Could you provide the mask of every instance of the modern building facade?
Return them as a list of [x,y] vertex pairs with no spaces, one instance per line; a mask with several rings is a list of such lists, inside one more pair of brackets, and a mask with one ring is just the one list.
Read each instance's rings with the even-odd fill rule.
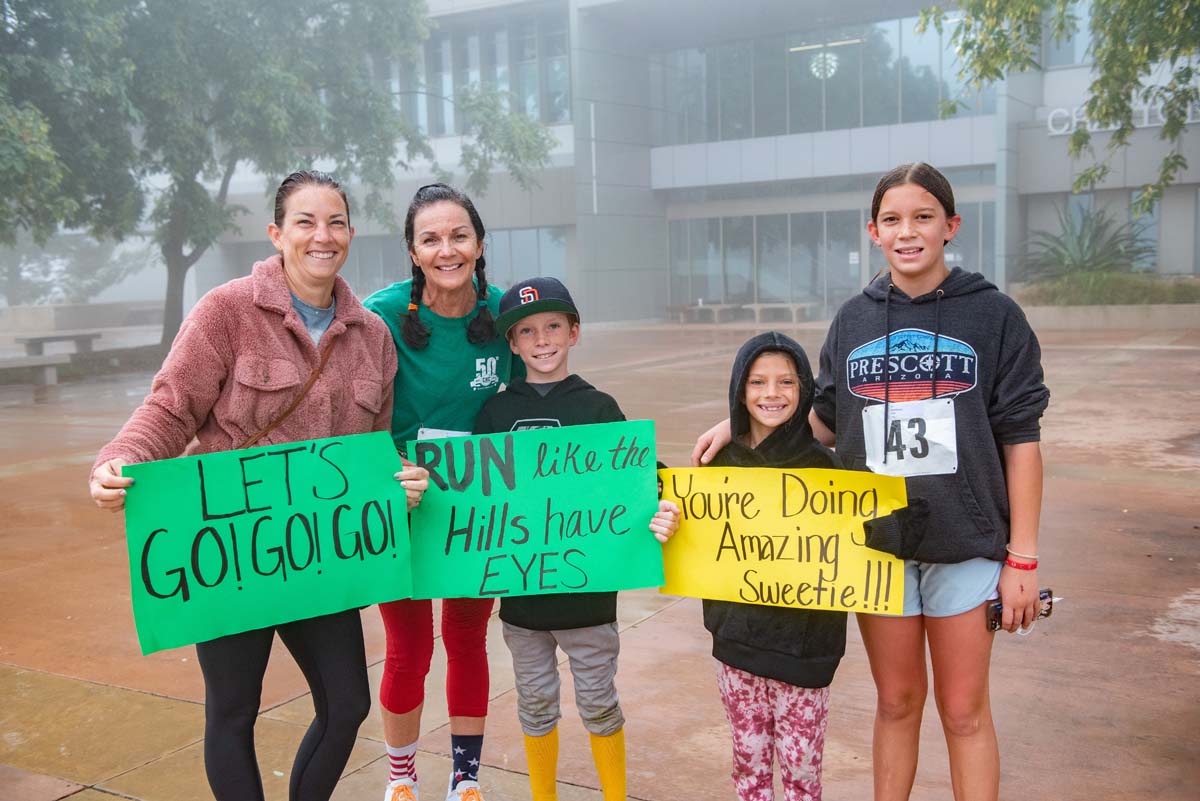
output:
[[[529,3],[507,0],[429,0],[436,27],[416,70],[382,63],[375,72],[407,116],[429,136],[441,165],[456,164],[461,141],[452,98],[465,85],[486,81],[507,91],[514,108],[549,126],[559,141],[536,191],[525,192],[500,173],[477,204],[489,229],[486,250],[490,280],[503,285],[530,275],[556,275],[570,284],[588,320],[659,319],[675,306],[802,302],[827,315],[884,265],[865,232],[872,190],[880,174],[899,163],[926,160],[943,170],[953,182],[963,226],[947,258],[1006,287],[1019,280],[1030,233],[1059,228],[1059,213],[1101,208],[1124,222],[1141,186],[1154,179],[1167,147],[1158,137],[1161,120],[1155,108],[1140,109],[1132,144],[1112,159],[1113,172],[1093,193],[1071,195],[1072,177],[1088,164],[1067,157],[1067,134],[1087,121],[1082,113],[1090,81],[1086,34],[1044,47],[1043,68],[977,91],[960,83],[950,30],[917,32],[917,15],[924,2],[852,0],[834,4],[777,0],[558,0]],[[1142,267],[1170,274],[1200,273],[1200,127],[1189,127],[1183,147],[1190,166],[1151,214],[1137,221],[1156,256]],[[344,274],[363,295],[410,274],[403,238],[357,218],[358,232]],[[198,270],[197,292],[239,273],[268,250],[265,209],[241,224],[246,236],[229,237]],[[426,164],[399,178],[392,202],[401,210],[416,187],[431,180]],[[253,209],[263,208],[261,177],[243,176],[236,200]],[[941,106],[957,102],[958,112],[944,119]],[[1107,136],[1096,135],[1098,154]]]

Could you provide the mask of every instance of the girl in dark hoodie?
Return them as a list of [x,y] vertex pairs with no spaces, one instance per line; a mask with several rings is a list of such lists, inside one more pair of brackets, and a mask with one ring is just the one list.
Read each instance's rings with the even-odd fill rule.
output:
[[[713,655],[718,661],[718,683],[733,737],[733,781],[740,801],[769,801],[773,798],[772,755],[777,755],[787,801],[821,801],[821,766],[830,683],[845,649],[846,613],[704,600],[704,623],[713,636]],[[729,393],[732,441],[716,454],[711,465],[731,467],[841,468],[836,455],[816,441],[807,419],[814,395],[814,382],[808,359],[799,344],[779,332],[769,332],[753,337],[739,349],[732,371]]]
[[[949,181],[928,163],[903,164],[884,175],[874,191],[868,231],[890,266],[837,312],[822,349],[818,385],[810,423],[823,444],[834,445],[848,468],[906,477],[909,507],[867,529],[867,544],[906,559],[904,617],[857,616],[878,693],[873,744],[875,801],[901,801],[909,797],[915,776],[922,715],[928,688],[927,646],[933,669],[933,688],[947,745],[954,796],[957,801],[995,801],[999,792],[999,750],[990,708],[989,667],[993,637],[987,626],[986,606],[998,594],[1003,604],[1002,628],[1031,627],[1039,612],[1037,543],[1042,486],[1039,420],[1048,403],[1038,342],[1018,305],[980,275],[947,266],[943,250],[961,226]],[[721,439],[720,425],[699,442],[692,459],[700,459],[711,438]]]

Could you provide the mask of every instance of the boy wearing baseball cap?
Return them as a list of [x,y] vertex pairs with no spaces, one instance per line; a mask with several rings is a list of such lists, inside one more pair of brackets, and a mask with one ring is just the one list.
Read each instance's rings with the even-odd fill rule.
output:
[[[501,598],[500,612],[505,640],[511,652],[518,695],[518,714],[523,731],[533,801],[556,801],[556,769],[558,753],[559,687],[556,648],[561,648],[569,658],[578,710],[590,735],[591,747],[605,801],[626,799],[624,720],[614,683],[619,645],[616,617],[617,592],[583,592]],[[538,277],[514,284],[501,298],[496,328],[507,336],[511,350],[526,364],[526,379],[514,381],[487,402],[476,419],[474,433],[494,433],[529,429],[625,421],[625,417],[615,400],[568,370],[569,349],[579,342],[580,316],[568,289],[556,278]],[[648,528],[663,543],[677,530],[680,511],[674,503],[662,501]]]

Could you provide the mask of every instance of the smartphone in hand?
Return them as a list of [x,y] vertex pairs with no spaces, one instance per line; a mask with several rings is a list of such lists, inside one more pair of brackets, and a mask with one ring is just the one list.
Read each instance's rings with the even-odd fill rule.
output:
[[[1001,600],[995,600],[987,607],[987,626],[989,631],[996,631],[1000,629],[1002,622],[1003,606]],[[1047,588],[1039,590],[1039,596],[1042,604],[1038,619],[1050,617],[1055,600],[1062,600],[1054,598],[1052,589]]]

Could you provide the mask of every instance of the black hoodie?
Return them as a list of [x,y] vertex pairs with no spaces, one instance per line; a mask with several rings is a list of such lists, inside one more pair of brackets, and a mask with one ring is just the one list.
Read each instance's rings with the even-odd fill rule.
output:
[[[555,385],[544,397],[525,380],[516,380],[486,402],[476,419],[473,433],[482,434],[521,430],[624,421],[625,417],[614,398],[598,390],[577,375],[572,374]],[[504,622],[527,629],[544,631],[572,629],[611,623],[616,620],[617,592],[586,592],[524,596],[506,596],[501,599],[499,616]]]
[[977,557],[1004,560],[1009,534],[1009,508],[1001,446],[1040,440],[1040,420],[1050,397],[1043,380],[1039,343],[1018,305],[981,276],[955,267],[935,291],[911,299],[891,283],[890,273],[883,273],[841,307],[832,322],[822,350],[814,409],[822,422],[837,434],[837,451],[849,469],[868,470],[863,417],[867,405],[884,406],[884,419],[892,422],[890,405],[902,400],[949,399],[952,404],[957,465],[955,472],[907,477],[909,510],[868,527],[868,544],[921,562],[954,563]]
[[[814,440],[808,417],[814,395],[814,382],[808,358],[799,344],[779,332],[769,332],[753,337],[739,349],[732,371],[729,394],[732,442],[715,455],[711,466],[799,468],[841,468],[837,456]],[[725,601],[703,600],[705,626],[713,635],[713,657],[733,668],[806,688],[828,687],[845,649],[846,613],[747,604]],[[763,352],[784,352],[795,362],[800,380],[800,405],[791,418],[753,448],[740,442],[749,431],[749,413],[743,401],[750,366]]]

